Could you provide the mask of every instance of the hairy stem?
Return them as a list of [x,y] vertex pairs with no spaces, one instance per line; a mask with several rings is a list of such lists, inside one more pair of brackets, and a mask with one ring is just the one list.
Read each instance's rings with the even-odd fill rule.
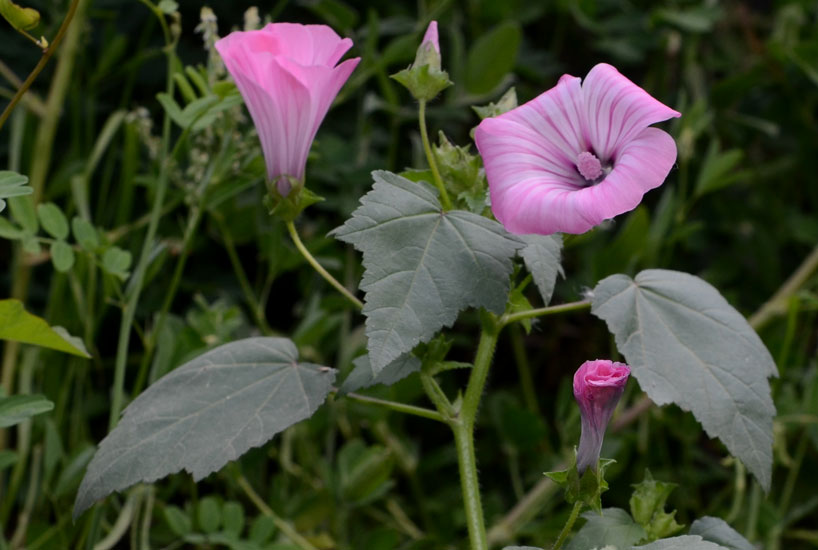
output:
[[344,396],[353,400],[378,406],[398,412],[417,416],[445,423],[447,421],[442,414],[433,410],[425,408],[377,398],[354,393],[348,393]]
[[461,485],[469,535],[471,550],[489,550],[479,487],[476,458],[474,450],[474,425],[499,334],[500,326],[492,314],[486,314],[483,320],[483,327],[473,367],[457,420],[451,423],[455,438]]
[[582,300],[578,301],[554,306],[550,306],[512,313],[507,313],[500,318],[500,325],[504,326],[508,324],[542,316],[560,313],[575,311],[589,308],[591,305],[591,300]]
[[552,550],[559,550],[567,537],[570,533],[578,517],[583,505],[581,501],[576,501],[570,515],[552,548]]

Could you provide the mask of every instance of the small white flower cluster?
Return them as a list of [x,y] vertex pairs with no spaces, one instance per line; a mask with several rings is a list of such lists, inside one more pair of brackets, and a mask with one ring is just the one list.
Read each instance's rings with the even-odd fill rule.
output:
[[211,8],[204,6],[200,12],[200,22],[193,31],[202,33],[205,51],[208,53],[208,72],[213,80],[209,83],[211,84],[219,77],[225,74],[225,68],[222,60],[214,46],[216,41],[220,38],[218,34],[218,22],[217,17]]

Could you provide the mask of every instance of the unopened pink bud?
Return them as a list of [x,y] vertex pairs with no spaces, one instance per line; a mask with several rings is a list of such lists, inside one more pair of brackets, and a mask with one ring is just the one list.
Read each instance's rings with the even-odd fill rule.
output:
[[581,412],[581,435],[577,453],[577,468],[580,475],[588,468],[596,469],[607,424],[610,420],[626,385],[630,372],[629,365],[608,360],[594,360],[583,363],[573,377],[573,391]]
[[428,26],[422,42],[422,44],[426,44],[431,43],[436,53],[440,54],[439,40],[438,33],[438,28],[437,21],[432,20]]

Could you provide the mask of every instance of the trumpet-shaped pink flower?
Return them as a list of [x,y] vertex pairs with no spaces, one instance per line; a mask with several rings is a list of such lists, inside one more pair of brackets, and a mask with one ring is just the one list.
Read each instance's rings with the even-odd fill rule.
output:
[[681,114],[662,104],[607,64],[599,64],[592,68],[582,83],[578,77],[564,75],[555,87],[527,103],[497,117],[483,120],[476,129],[475,140],[484,161],[494,215],[510,232],[520,234],[583,233],[603,221],[637,207],[645,192],[662,184],[676,160],[676,143],[666,132],[648,126]]
[[573,377],[573,391],[581,412],[581,434],[577,454],[577,468],[580,475],[588,468],[596,469],[606,428],[623,392],[630,373],[628,365],[607,360],[594,360],[583,363]]
[[361,58],[349,59],[335,66],[353,43],[349,38],[341,38],[330,28],[324,25],[306,25],[287,23],[272,23],[257,31],[236,31],[217,41],[215,45],[244,99],[258,132],[264,154],[269,181],[276,182],[280,193],[287,195],[290,188],[289,177],[303,182],[307,156],[318,129],[333,100]]

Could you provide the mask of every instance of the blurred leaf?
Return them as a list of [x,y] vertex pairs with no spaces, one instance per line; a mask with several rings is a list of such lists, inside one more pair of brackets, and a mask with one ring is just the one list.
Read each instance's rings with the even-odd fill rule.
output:
[[340,0],[299,0],[299,4],[306,7],[311,11],[320,17],[332,27],[346,31],[354,29],[358,23],[359,16],[356,10],[347,3]]
[[212,534],[219,530],[222,522],[221,507],[219,502],[214,496],[208,496],[203,498],[198,502],[197,511],[197,523],[200,530],[205,533]]
[[593,512],[587,512],[582,515],[587,521],[566,546],[566,550],[587,550],[591,548],[599,548],[607,546],[623,549],[627,549],[644,538],[645,533],[641,526],[634,522],[630,515],[624,510],[617,508],[604,508],[600,514]]
[[478,116],[482,119],[498,116],[515,108],[518,106],[518,100],[515,87],[510,87],[497,102],[491,102],[484,106],[472,106],[472,108]]
[[55,239],[64,240],[68,237],[69,231],[68,221],[60,208],[55,203],[42,203],[37,206],[37,215],[44,230]]
[[[12,171],[0,170],[0,212],[5,209],[6,203],[3,199],[30,194],[34,191],[32,188],[26,185],[28,182],[28,177]],[[4,0],[0,0],[1,5]]]
[[361,199],[361,205],[346,223],[332,232],[340,240],[350,243],[363,252],[364,276],[360,286],[367,294],[363,312],[366,316],[369,356],[373,371],[377,373],[399,356],[421,342],[428,342],[441,327],[451,325],[465,307],[483,307],[498,314],[504,310],[512,267],[511,257],[523,244],[504,230],[499,223],[466,211],[443,211],[435,192],[430,188],[385,171],[375,171],[373,189]]
[[37,215],[34,207],[33,198],[30,196],[23,196],[12,198],[8,201],[12,217],[19,223],[27,233],[33,235],[38,232],[39,226],[37,219]]
[[495,428],[505,444],[521,452],[528,452],[542,443],[547,433],[546,426],[540,416],[523,407],[510,395],[506,393],[496,393],[489,397],[489,409]]
[[509,20],[500,24],[490,31],[480,36],[475,42],[469,52],[465,69],[465,87],[469,93],[477,95],[489,93],[500,84],[504,76],[513,70],[516,61],[522,33],[518,23]]
[[766,489],[770,484],[772,453],[772,419],[775,413],[767,377],[777,375],[776,367],[766,347],[741,314],[731,307],[716,289],[701,279],[685,273],[655,269],[643,271],[633,279],[624,275],[613,275],[601,281],[594,290],[592,313],[605,321],[615,337],[618,349],[624,354],[643,390],[658,406],[673,402],[694,414],[709,435],[720,438],[731,453],[740,458]]
[[102,257],[102,266],[105,271],[123,280],[129,276],[128,269],[131,265],[132,259],[131,253],[115,246],[113,246],[105,250]]
[[54,403],[45,398],[43,395],[15,395],[8,397],[0,397],[0,428],[6,428],[17,424],[35,415],[41,414],[50,411],[54,408]]
[[83,473],[87,465],[94,455],[95,449],[89,446],[83,448],[74,454],[60,474],[53,493],[55,497],[62,497],[74,492],[79,484]]
[[731,550],[755,550],[755,546],[746,539],[723,520],[719,518],[705,516],[694,521],[689,530],[689,535],[699,535],[705,540],[718,544]]
[[745,176],[746,172],[736,170],[745,156],[740,149],[733,149],[719,153],[718,144],[714,139],[711,143],[698,176],[693,196],[699,197],[726,187]]
[[312,415],[330,392],[335,376],[335,369],[299,362],[295,346],[285,338],[258,337],[241,340],[215,348],[171,372],[151,386],[129,405],[117,427],[102,441],[82,483],[75,502],[75,518],[97,500],[140,481],[152,481],[183,469],[189,471],[196,482],[253,447],[260,446],[281,430]]
[[3,217],[0,217],[0,237],[12,240],[21,239],[26,233],[20,228],[16,226]]
[[21,301],[13,299],[0,300],[0,339],[32,344],[84,357],[90,357],[81,340],[71,336],[61,327],[49,327],[46,321],[25,311]]
[[170,505],[166,505],[163,510],[163,515],[168,526],[173,533],[178,536],[183,536],[189,534],[193,529],[192,521],[191,520],[187,513],[178,507]]
[[224,531],[228,532],[238,537],[244,529],[245,519],[244,509],[238,502],[230,501],[225,503],[222,509],[222,522]]
[[51,259],[54,267],[58,272],[64,273],[68,271],[73,267],[75,259],[73,249],[63,239],[53,242],[50,248]]
[[258,515],[252,520],[249,531],[249,540],[260,545],[268,541],[276,531],[276,526],[274,521],[271,517],[263,515]]
[[74,217],[71,222],[74,238],[81,247],[88,251],[94,251],[100,244],[96,229],[94,227],[91,223],[79,217]]
[[365,501],[374,495],[379,488],[388,481],[394,465],[394,457],[389,450],[379,445],[367,446],[360,440],[354,440],[347,443],[338,453],[338,466],[340,482],[340,489],[342,497],[354,502]]
[[0,0],[0,14],[17,30],[28,30],[32,29],[38,25],[40,20],[40,15],[38,11],[34,9],[20,6],[9,0]]
[[717,5],[709,6],[703,6],[705,5],[684,10],[674,9],[658,9],[653,12],[653,19],[656,21],[669,23],[676,26],[682,30],[693,33],[701,33],[710,32],[721,17],[722,13],[722,9]]
[[17,463],[18,459],[17,453],[15,451],[7,450],[0,450],[0,472],[13,465]]

